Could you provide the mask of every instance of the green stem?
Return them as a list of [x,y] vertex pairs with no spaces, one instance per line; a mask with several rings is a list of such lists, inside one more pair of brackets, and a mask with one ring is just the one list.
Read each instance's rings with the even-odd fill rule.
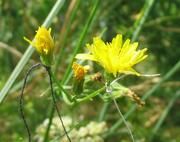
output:
[[53,72],[51,71],[52,78],[53,80],[56,84],[62,93],[63,100],[69,105],[73,105],[74,104],[72,100],[71,96],[69,96],[69,95],[66,91],[62,86],[58,80],[55,76]]
[[[127,129],[132,140],[132,142],[135,142],[134,135],[133,137],[132,131],[128,125],[126,120],[123,115],[118,105],[116,100],[114,99],[116,98],[113,98],[113,102],[114,102],[116,108],[117,108],[119,115],[122,119],[122,120],[124,123]],[[110,95],[111,95],[111,94],[110,93]]]
[[51,92],[52,98],[54,105],[55,108],[59,118],[64,131],[67,138],[69,142],[71,142],[71,139],[68,134],[62,119],[62,117],[59,110],[57,105],[55,96],[53,87],[52,74],[51,67],[45,66],[44,67],[46,70],[48,74],[50,86],[51,88]]
[[44,142],[48,142],[49,133],[52,122],[53,116],[54,116],[55,108],[53,104],[52,103],[52,108],[50,108],[50,112],[48,125],[46,129],[46,132],[44,138]]
[[103,119],[104,120],[107,110],[109,107],[110,102],[109,104],[109,102],[105,102],[103,105],[103,106],[100,112],[99,119],[100,123]]
[[76,102],[81,103],[79,102],[84,102],[85,101],[90,100],[94,97],[98,95],[99,95],[99,93],[103,92],[105,90],[105,86],[103,86],[103,87],[92,93],[85,97],[76,99]]
[[53,80],[56,84],[62,93],[63,100],[69,105],[75,105],[73,104],[78,103],[90,100],[94,97],[95,97],[105,90],[105,86],[104,86],[96,91],[92,93],[87,96],[80,98],[75,99],[77,100],[72,100],[74,99],[70,96],[69,95],[67,91],[66,93],[66,91],[62,86],[58,80],[56,78],[54,74],[54,73],[51,72],[52,78]]

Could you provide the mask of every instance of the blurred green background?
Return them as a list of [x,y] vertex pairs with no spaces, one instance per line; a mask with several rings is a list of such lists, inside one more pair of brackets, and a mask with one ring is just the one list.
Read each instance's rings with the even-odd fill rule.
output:
[[[56,74],[59,80],[61,80],[72,57],[72,52],[77,45],[80,45],[79,53],[83,51],[86,43],[91,43],[94,36],[102,35],[104,41],[109,41],[118,33],[124,34],[124,38],[129,38],[139,42],[140,48],[148,48],[149,58],[140,65],[136,69],[145,74],[153,74],[157,73],[162,74],[158,77],[150,78],[139,78],[130,76],[122,80],[121,84],[133,90],[138,96],[142,97],[147,93],[152,94],[147,98],[145,106],[134,111],[127,119],[130,125],[137,142],[176,142],[180,141],[180,113],[179,109],[180,103],[178,96],[180,89],[180,46],[180,0],[151,0],[152,6],[148,0],[139,0],[135,1],[129,0],[99,0],[89,0],[85,1],[81,0],[66,0],[63,5],[61,10],[53,20],[51,25],[52,31],[56,44]],[[2,89],[7,80],[28,46],[28,44],[23,40],[23,36],[33,38],[35,31],[44,21],[56,1],[54,0],[21,0],[17,1],[13,0],[0,0],[0,89]],[[20,93],[23,79],[29,67],[40,61],[38,56],[35,52],[18,77],[5,100],[0,105],[0,142],[10,142],[25,141],[27,138],[26,132],[18,111],[19,107],[18,97]],[[45,73],[42,69],[38,69],[33,75],[26,88],[25,95],[25,108],[27,119],[33,135],[35,135],[37,127],[48,117],[51,106],[51,99],[50,94],[47,89],[48,81]],[[105,108],[105,115],[102,120],[106,122],[109,129],[118,121],[119,117],[113,103],[109,103],[107,108],[103,101],[98,97],[91,101],[79,104],[72,107],[67,105],[61,99],[59,102],[61,112],[64,116],[68,116],[77,121],[85,125],[92,121],[98,121],[101,113]],[[102,136],[105,142],[127,142],[131,141],[127,132],[126,128],[123,123],[111,134],[106,133]],[[135,103],[127,98],[119,98],[118,103],[124,115],[127,113]],[[82,42],[79,43],[87,21],[95,7],[96,8],[91,22],[88,26],[83,38]],[[167,73],[173,70],[176,65],[176,70],[166,79]],[[162,83],[153,90],[153,87],[160,82]],[[144,12],[149,9],[149,11],[145,16]],[[135,35],[138,28],[141,30]],[[144,22],[140,21],[144,18]],[[62,60],[58,61],[59,57]]]

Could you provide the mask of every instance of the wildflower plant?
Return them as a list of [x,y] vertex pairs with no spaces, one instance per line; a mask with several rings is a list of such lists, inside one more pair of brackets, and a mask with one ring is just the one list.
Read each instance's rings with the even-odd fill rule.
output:
[[[38,67],[42,66],[46,71],[48,74],[50,87],[51,89],[52,99],[56,110],[64,131],[66,135],[69,142],[71,142],[71,140],[67,133],[67,132],[62,119],[58,108],[56,102],[56,100],[53,87],[53,82],[52,77],[54,76],[52,71],[51,70],[51,66],[53,62],[53,57],[54,45],[55,47],[54,41],[51,35],[51,28],[48,29],[44,27],[39,27],[39,28],[36,32],[35,39],[32,41],[24,37],[24,39],[34,47],[38,53],[40,57],[42,63],[39,63],[32,66],[28,71],[25,77],[24,82],[20,96],[20,112],[24,123],[28,134],[28,138],[29,142],[31,142],[31,135],[29,127],[25,118],[25,115],[23,109],[23,99],[24,91],[26,84],[27,78],[32,71]],[[44,141],[46,142],[48,138],[47,139],[48,131],[46,136],[45,134],[45,136]]]
[[[115,99],[115,96],[113,96],[115,86],[114,83],[115,83],[124,76],[119,76],[122,74],[128,75],[130,74],[138,76],[142,75],[135,70],[134,71],[134,66],[142,61],[147,58],[147,53],[146,55],[147,48],[145,48],[141,50],[137,50],[138,44],[137,42],[132,43],[131,44],[129,39],[125,40],[125,42],[123,42],[122,36],[121,34],[117,34],[115,38],[114,37],[110,43],[106,43],[99,37],[95,37],[92,44],[87,44],[86,46],[89,51],[89,53],[84,53],[78,54],[74,57],[77,59],[85,60],[89,60],[93,61],[97,63],[104,68],[105,74],[105,81],[106,79],[105,85],[105,89],[107,94],[109,94],[112,98],[117,109],[127,128],[132,139],[133,142],[135,140],[134,139],[131,131],[126,121],[121,112]],[[133,93],[127,93],[128,95],[141,105],[145,104],[142,102],[138,96]],[[124,91],[129,90],[124,87],[120,87],[122,88],[118,90]],[[119,94],[122,96],[123,92]],[[131,91],[126,91],[129,92]]]
[[[22,107],[23,103],[23,93],[26,83],[27,77],[32,70],[40,66],[43,66],[47,72],[49,76],[52,98],[63,128],[67,137],[68,141],[71,141],[70,137],[69,137],[57,106],[53,88],[53,80],[57,86],[61,93],[63,99],[67,104],[72,105],[85,101],[90,100],[104,91],[104,94],[101,98],[106,101],[110,99],[113,99],[117,109],[125,124],[133,141],[134,139],[131,131],[126,122],[126,121],[121,112],[116,101],[116,99],[124,95],[124,94],[134,100],[138,105],[143,106],[144,104],[136,94],[129,89],[121,85],[116,81],[118,81],[125,76],[130,75],[143,76],[133,68],[134,66],[147,58],[148,55],[146,53],[147,49],[145,48],[137,51],[138,46],[138,42],[131,43],[129,39],[128,39],[123,42],[122,35],[118,34],[117,36],[113,38],[111,42],[106,43],[99,37],[95,37],[92,44],[87,44],[86,46],[90,53],[80,53],[75,56],[76,59],[86,60],[90,60],[95,62],[99,64],[104,70],[104,75],[98,73],[93,76],[88,78],[87,72],[89,71],[90,66],[83,66],[75,62],[74,62],[72,66],[73,74],[72,92],[71,90],[72,95],[69,95],[69,91],[66,91],[59,82],[51,70],[51,65],[52,67],[54,57],[53,53],[55,44],[53,39],[51,35],[51,28],[47,29],[44,27],[40,27],[36,32],[35,39],[32,41],[26,38],[23,38],[34,47],[39,54],[42,63],[33,66],[28,72],[25,79],[21,95],[20,104],[21,112],[29,137],[29,142],[31,141],[31,137],[29,128],[25,119]],[[92,91],[88,85],[90,81],[95,82],[97,81],[100,82],[102,87],[96,91]],[[45,138],[46,142],[47,140],[46,136]]]

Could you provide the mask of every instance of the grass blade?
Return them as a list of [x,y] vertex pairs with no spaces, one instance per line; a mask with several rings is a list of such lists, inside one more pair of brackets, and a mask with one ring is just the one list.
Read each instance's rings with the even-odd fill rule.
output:
[[153,130],[152,129],[152,133],[150,137],[150,141],[153,141],[153,137],[157,134],[157,132],[161,126],[166,117],[171,109],[176,100],[180,95],[180,91],[177,91],[176,93],[169,102],[167,106],[160,117]]
[[96,0],[96,2],[95,2],[92,10],[90,14],[89,18],[88,18],[84,28],[80,36],[80,38],[77,45],[74,50],[72,54],[72,57],[66,71],[62,81],[62,83],[65,83],[66,84],[69,80],[72,74],[71,73],[71,67],[73,63],[74,58],[77,53],[81,47],[83,43],[85,37],[92,22],[96,14],[97,10],[100,0]]

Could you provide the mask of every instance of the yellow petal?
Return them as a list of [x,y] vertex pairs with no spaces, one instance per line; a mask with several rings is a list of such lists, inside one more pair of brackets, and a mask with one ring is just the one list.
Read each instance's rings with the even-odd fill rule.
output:
[[130,46],[129,47],[130,41],[130,39],[127,39],[123,45],[120,53],[120,56],[124,56],[124,55],[128,50]]
[[96,61],[96,60],[93,55],[87,54],[78,54],[74,57],[77,59],[88,60]]
[[48,30],[50,35],[52,29],[50,27]]
[[26,41],[30,44],[32,45],[32,41],[25,37],[23,37],[25,41]]
[[[120,51],[122,44],[122,35],[118,34],[114,39],[113,37],[112,43],[112,47]],[[118,51],[117,50],[117,52],[118,52]]]
[[119,73],[132,74],[139,76],[140,76],[140,74],[132,68],[129,68],[125,70],[120,70]]

